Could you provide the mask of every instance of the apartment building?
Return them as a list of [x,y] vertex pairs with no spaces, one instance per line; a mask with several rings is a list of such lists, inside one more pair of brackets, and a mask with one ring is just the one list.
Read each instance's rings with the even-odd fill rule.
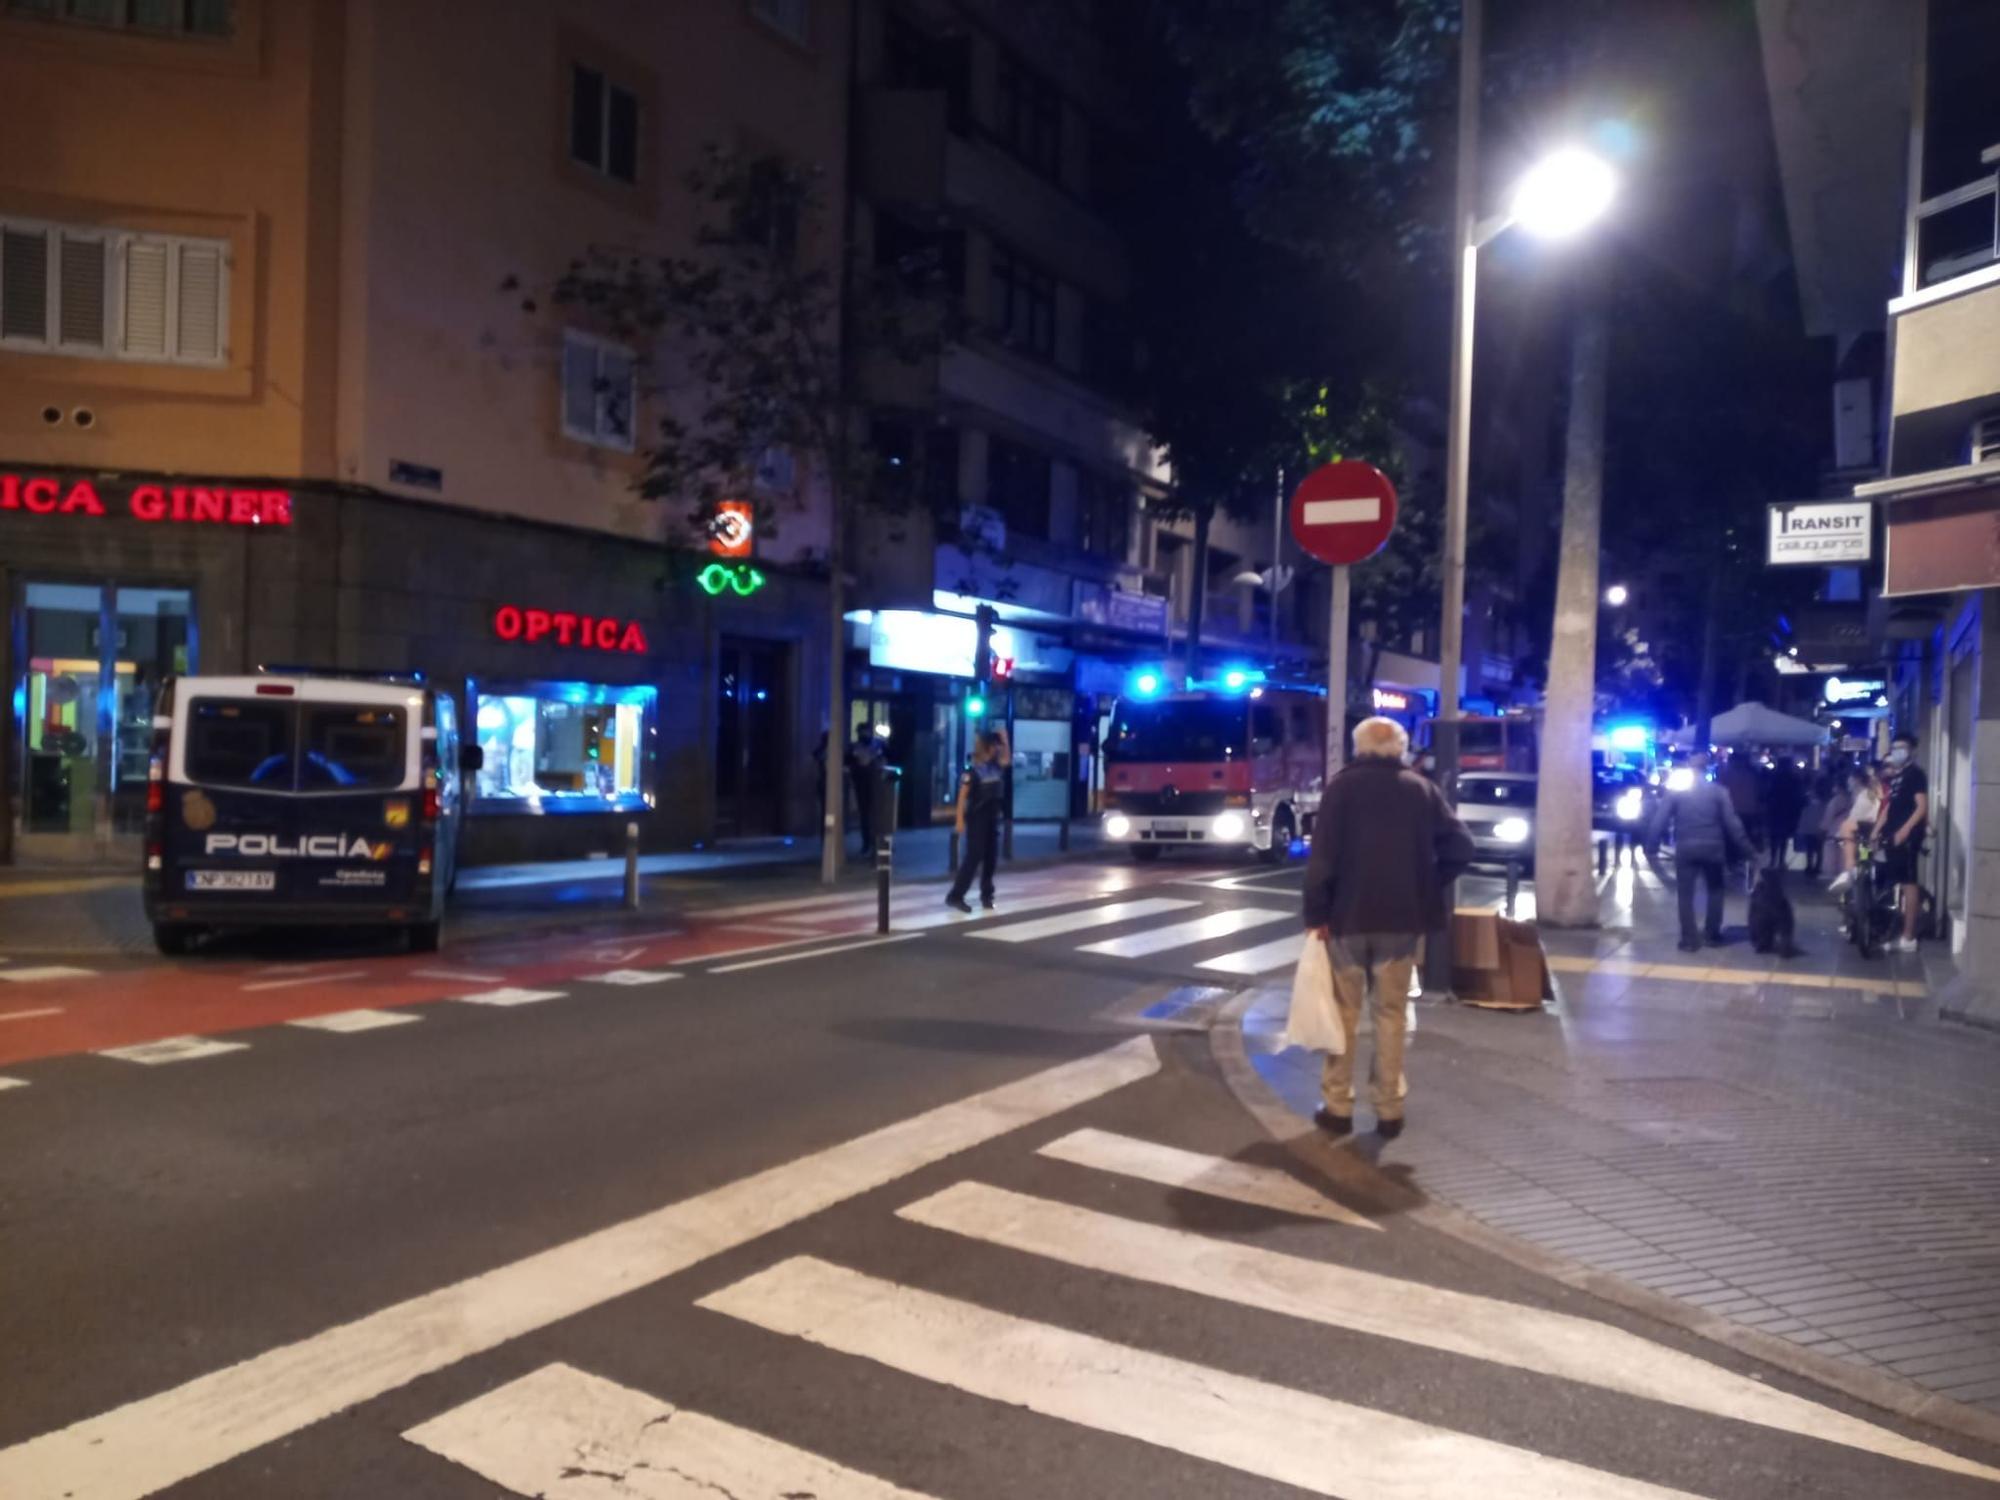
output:
[[163,676],[284,662],[426,673],[456,694],[486,753],[468,834],[472,859],[580,853],[611,846],[632,817],[655,843],[806,829],[814,822],[811,747],[824,720],[826,509],[812,477],[784,454],[766,455],[747,513],[784,521],[754,547],[757,589],[710,592],[678,536],[685,507],[634,493],[654,403],[648,349],[622,346],[545,294],[572,259],[599,245],[646,252],[686,249],[698,214],[682,178],[707,144],[778,156],[819,174],[836,219],[801,255],[840,255],[851,38],[847,0],[507,0],[413,6],[392,0],[0,0],[0,88],[19,127],[0,134],[0,593],[10,624],[0,641],[0,859],[123,860],[142,813],[152,699]]

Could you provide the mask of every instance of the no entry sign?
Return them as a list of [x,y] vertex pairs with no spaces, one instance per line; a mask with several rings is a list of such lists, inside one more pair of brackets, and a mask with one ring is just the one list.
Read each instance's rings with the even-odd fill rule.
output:
[[1292,495],[1289,514],[1292,537],[1305,552],[1323,562],[1340,566],[1358,563],[1378,553],[1393,530],[1397,514],[1397,494],[1388,477],[1371,465],[1353,460],[1324,465],[1306,476]]

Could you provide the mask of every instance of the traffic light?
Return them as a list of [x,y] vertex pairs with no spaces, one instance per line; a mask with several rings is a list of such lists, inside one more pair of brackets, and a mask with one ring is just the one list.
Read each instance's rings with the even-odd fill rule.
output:
[[983,696],[975,693],[968,696],[965,702],[965,710],[968,716],[975,719],[983,716],[986,711],[986,702]]

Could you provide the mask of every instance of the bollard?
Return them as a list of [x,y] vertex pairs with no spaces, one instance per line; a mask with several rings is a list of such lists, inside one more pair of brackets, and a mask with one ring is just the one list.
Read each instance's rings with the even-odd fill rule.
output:
[[887,934],[890,930],[891,892],[891,880],[893,865],[893,833],[886,832],[878,838],[876,860],[878,911],[878,934]]
[[639,859],[639,824],[635,821],[626,823],[626,837],[624,887],[624,905],[626,909],[635,911],[640,908]]
[[1070,838],[1071,822],[1067,815],[1060,820],[1058,838],[1058,852],[1067,852],[1070,847]]
[[1503,912],[1511,920],[1514,915],[1521,876],[1521,867],[1518,860],[1510,859],[1507,864],[1506,875],[1506,885]]
[[1596,870],[1598,877],[1602,878],[1607,872],[1608,857],[1611,846],[1611,839],[1607,837],[1596,840]]

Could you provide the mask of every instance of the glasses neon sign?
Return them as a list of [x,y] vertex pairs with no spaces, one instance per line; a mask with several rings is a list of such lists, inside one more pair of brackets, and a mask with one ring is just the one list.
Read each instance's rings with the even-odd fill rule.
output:
[[558,646],[642,655],[650,649],[639,621],[505,605],[495,610],[492,621],[493,635],[504,641],[531,644],[550,640]]
[[697,576],[698,585],[710,596],[720,595],[727,589],[740,596],[751,595],[765,586],[766,579],[759,569],[747,564],[726,565],[718,562],[707,565]]
[[[157,523],[289,526],[292,522],[292,496],[290,491],[239,487],[219,483],[187,485],[139,484],[111,497],[123,514],[142,522]],[[100,483],[87,478],[63,479],[51,475],[0,472],[0,511],[18,510],[33,514],[106,518],[114,512]]]

